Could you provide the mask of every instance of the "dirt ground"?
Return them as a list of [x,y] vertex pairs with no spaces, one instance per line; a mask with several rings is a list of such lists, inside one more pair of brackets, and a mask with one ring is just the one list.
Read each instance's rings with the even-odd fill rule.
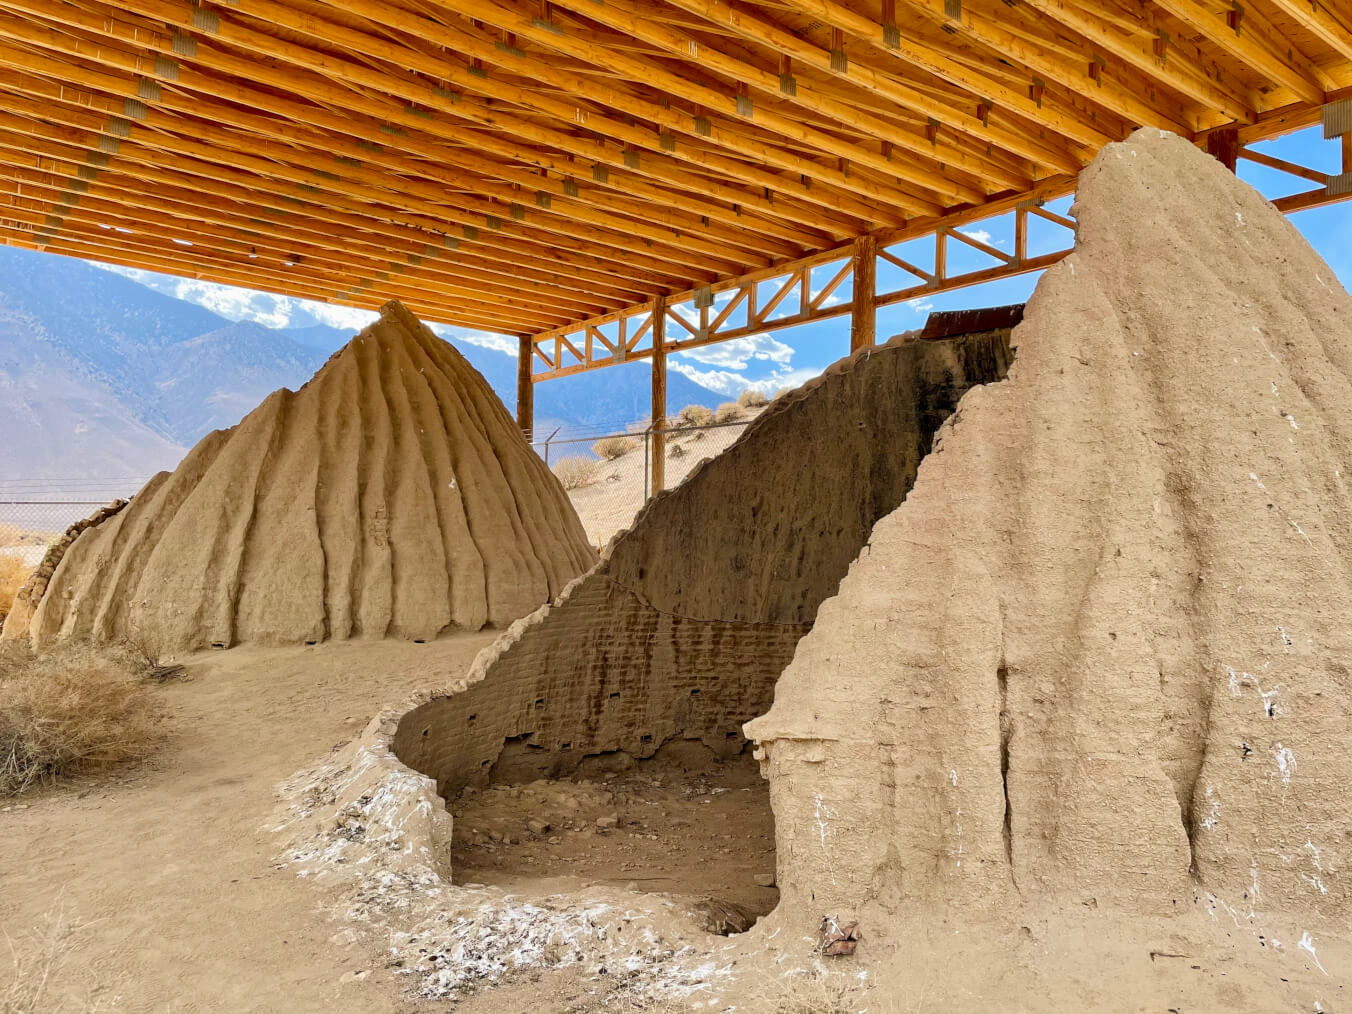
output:
[[[27,932],[58,910],[74,925],[59,978],[63,995],[47,1010],[77,1013],[88,1009],[169,1014],[201,1011],[396,1014],[409,1010],[392,975],[372,960],[372,947],[317,913],[327,896],[323,887],[271,866],[280,842],[264,827],[275,806],[275,784],[356,735],[380,705],[464,671],[474,654],[495,636],[490,632],[419,645],[405,642],[335,643],[306,648],[242,649],[195,656],[188,663],[188,680],[163,686],[166,743],[150,762],[124,772],[0,803],[0,925],[20,949],[28,944]],[[9,975],[8,962],[0,955],[0,989]]]
[[[593,545],[602,550],[616,533],[631,526],[638,511],[642,507],[648,478],[643,438],[641,434],[636,437],[636,447],[615,458],[599,462],[594,481],[567,492]],[[734,442],[763,409],[748,409],[744,422],[694,430],[673,430],[667,435],[666,488],[674,488],[701,462],[720,453]],[[556,457],[577,453],[575,444],[572,450],[556,451]]]
[[465,790],[451,805],[455,823],[451,862],[456,883],[476,883],[533,893],[573,891],[600,884],[675,897],[706,914],[714,931],[739,932],[776,905],[774,829],[767,787],[748,751],[731,764],[687,767],[664,756],[625,772],[604,774],[595,780],[538,781],[522,785],[497,785],[485,791]]

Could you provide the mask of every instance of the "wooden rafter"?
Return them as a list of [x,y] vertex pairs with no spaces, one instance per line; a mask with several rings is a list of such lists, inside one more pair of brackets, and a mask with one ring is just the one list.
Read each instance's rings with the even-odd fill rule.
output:
[[[1319,120],[1321,107],[1352,90],[1352,34],[1344,5],[1292,0],[1023,0],[566,0],[0,0],[0,241],[369,308],[396,294],[429,319],[531,336],[537,377],[644,356],[654,295],[661,295],[670,349],[839,314],[851,256],[876,246],[877,267],[908,274],[907,292],[933,291],[978,276],[1029,270],[1028,222],[1071,223],[1036,203],[1070,191],[1075,175],[1102,146],[1145,124],[1174,130],[1197,142],[1223,131],[1241,157],[1287,173],[1311,186],[1278,203],[1294,210],[1340,198],[1352,179],[1291,164],[1245,146]],[[982,244],[958,226],[1015,210],[1013,246]],[[960,245],[992,262],[979,272],[949,273],[947,256]],[[897,244],[933,236],[934,265],[915,265]]]

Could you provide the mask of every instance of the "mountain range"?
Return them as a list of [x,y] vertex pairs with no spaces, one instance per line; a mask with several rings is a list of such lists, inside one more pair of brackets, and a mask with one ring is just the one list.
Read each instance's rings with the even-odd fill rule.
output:
[[[233,425],[274,389],[303,385],[356,332],[318,323],[308,314],[296,315],[306,326],[273,328],[251,320],[231,320],[189,300],[79,260],[0,246],[0,398],[6,410],[0,417],[0,478],[144,477],[175,464],[188,447],[212,430]],[[617,427],[648,415],[650,378],[644,362],[542,383],[536,387],[536,432]],[[452,338],[452,343],[485,378],[510,410],[515,402],[516,360],[500,350]],[[713,406],[726,398],[673,371],[668,380],[669,403],[675,408],[691,403]]]

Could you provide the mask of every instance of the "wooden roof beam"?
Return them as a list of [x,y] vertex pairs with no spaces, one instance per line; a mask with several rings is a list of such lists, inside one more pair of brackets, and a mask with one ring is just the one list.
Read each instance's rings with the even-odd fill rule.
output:
[[1002,148],[1034,163],[1061,172],[1077,172],[1083,163],[1066,151],[1042,142],[1028,132],[990,124],[989,115],[984,122],[975,112],[964,112],[947,103],[937,101],[909,84],[857,61],[837,61],[831,53],[801,38],[786,28],[741,7],[735,7],[724,0],[667,0],[685,11],[725,24],[746,38],[765,45],[784,55],[826,73],[838,76],[862,89],[883,95],[922,116],[930,117],[984,143]]
[[535,276],[500,276],[452,259],[454,252],[434,245],[393,247],[365,241],[350,232],[340,237],[294,214],[279,221],[259,217],[259,210],[214,196],[208,208],[189,188],[142,184],[136,175],[120,172],[112,164],[98,175],[98,185],[80,193],[69,188],[79,165],[44,156],[47,170],[31,169],[33,158],[25,158],[9,140],[0,152],[0,178],[27,192],[39,193],[49,201],[64,195],[68,202],[94,214],[121,215],[150,229],[168,221],[180,223],[190,233],[194,228],[224,244],[274,251],[279,254],[302,251],[311,262],[332,262],[336,269],[349,262],[364,275],[383,270],[405,271],[409,265],[421,265],[430,283],[445,291],[462,291],[471,297],[490,295],[510,301],[518,299],[559,308],[570,315],[590,307],[598,314],[624,297],[604,297],[567,289]]
[[1247,16],[1232,27],[1224,13],[1215,13],[1195,0],[1152,0],[1157,6],[1204,36],[1228,55],[1245,63],[1272,82],[1289,88],[1301,101],[1321,103],[1325,87],[1316,78],[1309,63],[1289,45],[1287,56],[1280,55],[1280,47],[1252,24],[1246,24]]
[[[970,92],[976,100],[986,100],[992,103],[997,116],[1003,107],[1094,151],[1117,135],[1105,133],[1103,127],[1083,120],[1075,110],[1061,108],[1051,102],[1032,98],[1026,89],[1037,69],[1026,72],[1024,88],[1016,88],[1001,82],[991,74],[972,69],[901,31],[898,25],[884,25],[836,0],[791,0],[785,6],[842,29],[891,59],[922,70]],[[970,18],[964,18],[954,28],[962,37],[988,47],[1001,59],[1024,62],[1010,46],[1026,49],[1012,33],[996,31],[980,32]],[[923,10],[941,25],[949,23],[941,0],[937,13],[927,8]]]
[[[981,178],[976,161],[955,146],[944,147],[941,154],[926,137],[903,131],[888,134],[894,145],[922,158],[915,166],[858,145],[843,144],[821,130],[795,122],[732,90],[721,93],[632,57],[611,55],[608,62],[637,80],[649,80],[666,91],[741,119],[753,121],[829,155],[911,182],[953,202],[980,201],[986,193],[949,175],[943,167],[930,164],[937,159]],[[780,101],[796,104],[872,135],[877,125],[857,109],[800,87],[795,95],[782,93],[778,76],[732,57],[680,31],[650,21],[621,0],[595,5],[589,0],[554,0],[555,5],[579,12],[615,30],[665,48],[668,52],[744,83]],[[472,7],[483,19],[523,34],[542,45],[568,52],[567,31],[537,28],[518,13],[490,0],[455,0],[458,8]],[[1001,179],[1001,187],[1018,187],[1028,180]]]
[[[1040,78],[1122,118],[1126,126],[1122,136],[1138,125],[1158,126],[1188,136],[1195,128],[1184,112],[1161,109],[1137,90],[1102,74],[1096,83],[1090,76],[1089,59],[1084,53],[1079,61],[1056,51],[1057,47],[1031,42],[1026,34],[1014,29],[1008,18],[975,10],[971,3],[964,3],[955,17],[943,0],[903,0],[905,11],[922,13],[933,23],[979,45],[990,53],[992,59],[1009,61],[1026,67],[1030,86],[1036,86],[1035,78]],[[1048,97],[1043,95],[1042,104],[1047,105]]]
[[[686,235],[634,221],[613,222],[607,229],[594,229],[589,221],[566,220],[534,209],[528,216],[523,213],[511,232],[524,228],[538,228],[611,247],[628,260],[635,233],[659,245],[652,249],[653,256],[684,264],[688,268],[717,267],[719,258],[729,263],[769,263],[769,257],[742,249],[732,249],[696,235]],[[476,227],[508,214],[513,204],[499,205],[478,196],[484,189],[495,189],[492,183],[474,179],[448,178],[442,169],[431,170],[432,174],[468,192],[452,202],[443,187],[402,178],[396,181],[358,165],[344,167],[340,174],[380,186],[399,186],[464,211],[469,216],[458,223]],[[80,51],[79,39],[43,28],[41,24],[0,14],[0,35],[74,55]],[[232,88],[225,82],[202,82],[190,66],[155,61],[153,67],[180,86],[231,91],[235,101],[246,101],[256,93],[260,102],[266,102],[266,96],[248,89]],[[140,94],[141,86],[136,73],[146,60],[103,45],[96,50],[98,63],[130,74],[121,93],[131,98]],[[270,128],[267,119],[225,107],[218,114],[247,128]],[[352,146],[347,154],[364,163],[369,153]],[[770,241],[779,257],[792,252],[795,248]],[[206,128],[215,143],[229,144],[218,129]],[[519,196],[508,186],[498,192],[510,202]],[[10,0],[11,4],[34,7],[45,6],[45,0],[27,4],[24,0]],[[146,102],[151,106],[166,102],[163,94]],[[170,40],[163,35],[161,45],[169,50]],[[313,141],[321,145],[325,139],[318,135]]]
[[1300,25],[1323,44],[1346,60],[1352,60],[1352,31],[1347,23],[1325,4],[1312,0],[1268,0],[1272,5],[1283,14]]
[[[345,256],[302,242],[273,240],[265,236],[241,236],[242,229],[228,229],[168,213],[144,211],[84,194],[74,203],[58,204],[59,192],[42,199],[47,206],[31,221],[39,226],[52,218],[61,218],[60,233],[70,237],[75,226],[92,236],[94,230],[125,229],[121,234],[151,235],[201,249],[205,253],[221,252],[248,259],[257,266],[275,270],[279,266],[302,265],[340,280],[354,275],[374,279],[382,275],[410,283],[417,274],[417,284],[449,298],[455,304],[478,310],[511,309],[515,318],[556,316],[562,321],[604,312],[611,307],[604,304],[587,304],[530,293],[529,287],[519,287],[514,294],[453,283],[446,278],[430,276],[428,269],[434,259],[418,256],[408,260],[352,252]],[[33,185],[24,184],[26,193]]]
[[[640,159],[628,159],[625,152],[540,127],[468,94],[448,95],[435,86],[330,60],[326,65],[332,73],[343,73],[345,81],[379,90],[396,88],[400,97],[432,110],[513,132],[520,137],[584,158],[587,166],[599,164],[606,168],[632,169],[679,186],[684,178],[676,160],[695,162],[744,183],[779,188],[806,201],[873,221],[850,196],[861,188],[844,173],[817,171],[815,180],[827,187],[776,179],[751,164],[685,145],[670,153],[657,132],[629,126],[617,120],[585,118],[580,126],[590,129],[604,127],[623,140],[661,154],[644,153]],[[425,68],[426,72],[479,95],[487,91],[511,104],[530,105],[528,94],[444,61],[429,61],[416,52],[353,33],[316,17],[301,17],[294,10],[272,0],[251,0],[249,14],[301,33],[345,38],[353,45],[368,45],[388,52],[393,60]],[[306,69],[315,60],[311,50],[238,25],[227,15],[219,15],[214,37]],[[126,0],[120,6],[167,21],[191,34],[194,30],[194,6],[184,0]],[[809,167],[774,148],[735,136],[722,139],[755,159],[807,174]],[[706,192],[773,214],[773,199],[743,190],[709,187]],[[900,192],[870,188],[868,195],[895,207],[914,207],[918,202]],[[547,159],[538,151],[517,154],[533,164],[568,172],[576,170],[570,163]],[[389,111],[383,114],[392,121],[430,132],[436,121],[422,121]],[[573,124],[579,119],[576,104],[563,102],[557,115]],[[285,74],[278,87],[285,88],[298,76]],[[886,224],[901,224],[904,214],[887,217]],[[267,69],[254,61],[258,74]],[[690,117],[690,132],[699,133]]]
[[[1132,35],[1124,34],[1101,18],[1063,0],[1022,0],[1028,7],[1065,26],[1085,38],[1092,46],[1101,47],[1108,54],[1143,73],[1148,77],[1209,110],[1213,110],[1236,122],[1248,123],[1257,116],[1250,102],[1214,80],[1182,52],[1160,56],[1150,44],[1141,43]],[[1192,129],[1215,125],[1209,122],[1198,121]]]
[[[346,228],[379,234],[390,230],[395,222],[416,227],[409,232],[421,243],[433,245],[451,243],[466,256],[499,262],[514,274],[532,270],[583,272],[598,280],[614,281],[609,271],[597,271],[556,252],[506,239],[489,239],[488,234],[465,228],[458,234],[446,230],[446,221],[412,215],[397,209],[376,209],[334,194],[316,202],[316,194],[227,166],[158,149],[154,157],[140,156],[138,171],[185,185],[184,175],[195,181],[192,185],[211,193],[223,192],[247,203],[265,202],[282,215],[299,206],[315,217],[324,217]],[[99,152],[99,134],[84,134],[48,123],[0,112],[0,127],[40,139],[48,151],[53,144],[64,144],[76,149],[71,161],[78,161],[84,153]],[[136,158],[136,145],[118,151],[123,158]],[[71,115],[60,106],[46,112],[47,117]],[[172,135],[151,133],[149,137],[164,143]],[[19,109],[25,108],[20,101],[11,100],[6,104]],[[36,116],[42,115],[42,110],[28,109]]]
[[[122,245],[116,240],[98,241],[104,237],[91,237],[86,240],[56,235],[39,242],[34,232],[0,225],[0,242],[17,247],[157,272],[174,276],[202,279],[307,299],[322,303],[376,310],[389,298],[385,295],[336,299],[323,285],[304,278],[258,278],[253,271],[245,271],[184,255],[186,251],[176,246],[170,251],[138,249],[140,245]],[[476,328],[509,335],[528,335],[522,324],[497,316],[486,317],[461,308],[446,305],[417,292],[405,293],[404,301],[420,318],[435,322]]]

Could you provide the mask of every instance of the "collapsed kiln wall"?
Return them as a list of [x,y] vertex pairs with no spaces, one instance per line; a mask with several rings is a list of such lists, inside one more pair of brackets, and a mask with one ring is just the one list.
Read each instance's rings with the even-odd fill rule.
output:
[[1301,933],[1344,927],[1352,911],[1347,814],[1352,771],[1352,497],[1344,471],[1352,467],[1352,300],[1291,224],[1256,192],[1182,139],[1147,129],[1105,148],[1079,179],[1077,250],[1042,278],[1013,337],[1018,357],[1006,383],[973,391],[926,461],[906,503],[883,519],[778,683],[773,710],[746,727],[763,750],[776,822],[782,920],[809,927],[825,912],[858,918],[876,942],[909,917],[913,925],[1033,904],[1163,914],[1210,909],[1222,928],[1285,913]]
[[26,632],[37,649],[62,638],[131,639],[156,654],[241,643],[299,643],[364,635],[430,639],[447,629],[505,625],[549,600],[596,559],[563,488],[530,447],[488,384],[453,347],[435,336],[398,302],[390,302],[376,321],[345,346],[299,391],[277,390],[235,427],[209,434],[192,449],[174,472],[157,475],[123,510],[80,533],[62,556],[36,606]]
[[437,779],[442,794],[453,794],[466,783],[532,778],[574,770],[586,757],[615,752],[643,758],[675,739],[699,740],[719,757],[740,751],[745,743],[740,724],[767,709],[775,681],[815,617],[818,604],[832,593],[876,521],[903,501],[936,430],[971,386],[1003,379],[1009,360],[1007,332],[936,341],[898,340],[842,361],[812,384],[776,400],[726,452],[702,464],[678,488],[658,496],[612,544],[605,559],[567,591],[559,602],[518,623],[480,657],[458,692],[433,699],[404,716],[393,745],[403,762]]

